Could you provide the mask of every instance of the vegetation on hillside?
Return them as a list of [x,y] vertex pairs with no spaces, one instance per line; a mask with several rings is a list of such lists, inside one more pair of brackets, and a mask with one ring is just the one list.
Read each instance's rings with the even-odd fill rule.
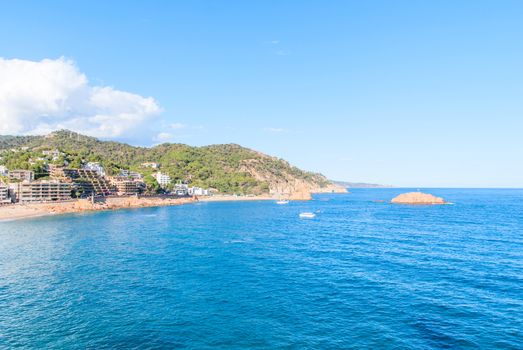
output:
[[[77,168],[87,162],[99,162],[105,169],[108,175],[118,174],[121,168],[139,172],[145,175],[151,186],[156,186],[149,175],[156,170],[140,166],[146,162],[156,162],[161,164],[161,171],[170,175],[173,181],[184,181],[196,186],[215,189],[224,193],[253,194],[268,193],[269,183],[258,180],[245,170],[244,164],[250,164],[259,172],[269,172],[273,175],[291,177],[304,180],[319,186],[326,186],[330,182],[322,175],[304,171],[290,165],[284,160],[267,156],[255,151],[234,144],[214,145],[202,147],[193,147],[182,144],[163,144],[150,148],[136,147],[121,143],[109,141],[101,141],[95,138],[82,135],[73,132],[62,130],[43,136],[0,136],[0,164],[6,165],[10,169],[31,169],[41,176],[45,176],[42,167],[45,162],[60,164],[67,162],[70,168]],[[58,159],[52,160],[52,156],[42,157],[42,150],[59,150],[61,153]]]

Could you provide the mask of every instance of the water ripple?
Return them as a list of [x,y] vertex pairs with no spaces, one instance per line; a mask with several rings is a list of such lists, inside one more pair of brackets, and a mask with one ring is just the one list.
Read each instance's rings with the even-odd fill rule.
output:
[[[286,206],[278,206],[271,202],[217,203],[75,215],[0,223],[0,348],[141,349],[185,348],[204,349],[216,348],[357,349],[523,348],[523,190],[433,190],[435,194],[454,202],[454,206],[397,206],[373,201],[390,199],[401,191],[394,189],[356,190],[350,195],[323,195],[310,202],[293,202]],[[315,220],[299,220],[298,214],[304,211],[319,211]]]

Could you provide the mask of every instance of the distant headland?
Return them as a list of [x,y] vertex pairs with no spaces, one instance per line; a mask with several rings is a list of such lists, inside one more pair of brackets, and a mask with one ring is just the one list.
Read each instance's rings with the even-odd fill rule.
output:
[[388,185],[377,184],[358,182],[353,182],[341,181],[331,180],[331,182],[337,185],[347,188],[394,188],[394,186]]

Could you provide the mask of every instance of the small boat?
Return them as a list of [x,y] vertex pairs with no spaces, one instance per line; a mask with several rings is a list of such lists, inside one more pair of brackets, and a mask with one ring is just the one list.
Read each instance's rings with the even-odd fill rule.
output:
[[301,218],[313,218],[317,215],[311,212],[302,212],[304,213],[300,213],[299,216]]
[[276,204],[282,205],[287,204],[290,202],[287,200],[279,200],[275,202],[277,203]]

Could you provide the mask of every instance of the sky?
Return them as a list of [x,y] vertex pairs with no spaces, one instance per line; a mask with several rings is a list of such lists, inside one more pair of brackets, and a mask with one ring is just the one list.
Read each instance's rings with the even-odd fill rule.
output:
[[179,142],[197,146],[218,143],[235,143],[286,159],[301,168],[322,173],[332,179],[376,183],[410,187],[523,187],[523,2],[503,0],[417,1],[311,1],[307,0],[197,1],[0,1],[0,134],[42,134],[62,127],[107,139],[148,146],[164,142]]

